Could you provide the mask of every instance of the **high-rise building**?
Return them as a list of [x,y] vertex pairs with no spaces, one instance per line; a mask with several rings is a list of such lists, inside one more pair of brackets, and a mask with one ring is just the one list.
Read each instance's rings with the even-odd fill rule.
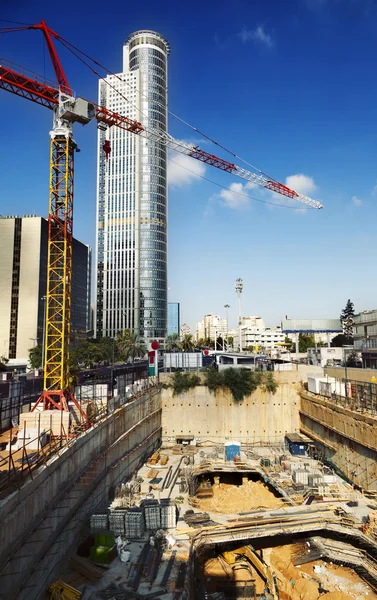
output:
[[[98,142],[96,288],[95,332],[97,337],[113,336],[119,331],[128,328],[146,340],[166,337],[167,328],[167,150],[163,143],[134,134],[113,126],[108,132],[99,131]],[[158,33],[151,31],[138,31],[128,37],[123,48],[123,69],[121,73],[107,76],[99,82],[99,104],[142,123],[144,127],[163,132],[167,132],[167,62],[170,48],[166,39]],[[112,150],[107,161],[102,148],[107,136]]]
[[175,334],[180,335],[180,303],[174,303],[168,302],[168,335],[172,335]]
[[[0,356],[4,356],[15,363],[27,361],[29,349],[43,342],[44,314],[44,306],[47,287],[48,223],[46,219],[32,216],[21,217],[0,217],[0,224],[0,342]],[[91,291],[91,249],[74,238],[72,250],[72,266],[71,339],[73,343],[86,337],[86,333],[91,327],[90,295]]]
[[180,326],[180,335],[181,339],[185,337],[187,335],[191,335],[191,327],[187,324],[185,323]]

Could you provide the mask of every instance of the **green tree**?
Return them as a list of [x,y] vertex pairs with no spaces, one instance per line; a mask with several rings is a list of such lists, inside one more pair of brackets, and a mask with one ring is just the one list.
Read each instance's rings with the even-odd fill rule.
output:
[[201,348],[205,348],[206,346],[206,342],[205,338],[199,338],[197,341],[196,345],[199,349]]
[[332,347],[342,347],[348,345],[347,336],[342,333],[343,334],[339,334],[332,339],[331,344]]
[[147,350],[144,344],[140,342],[138,335],[133,333],[129,333],[129,330],[125,330],[125,335],[121,336],[117,339],[119,354],[120,358],[127,362],[133,363],[136,358],[141,358],[145,356],[147,352]]
[[353,325],[355,313],[354,309],[354,305],[349,298],[345,307],[342,311],[340,315],[340,319],[343,328],[343,332],[347,339],[349,344],[353,344]]
[[314,334],[299,333],[299,353],[303,353],[307,352],[308,348],[314,347],[315,345],[315,341]]
[[[29,362],[32,369],[39,369],[42,365],[42,345],[38,345],[33,348],[29,349]],[[4,357],[0,357],[0,363],[4,362]],[[8,362],[7,358],[5,361]]]
[[294,352],[295,350],[295,342],[291,340],[288,336],[285,336],[285,340],[284,341],[286,345],[287,343],[286,349],[290,352]]
[[191,352],[195,347],[195,345],[193,341],[192,336],[191,334],[188,334],[184,335],[182,340],[181,343],[181,347],[184,352]]
[[166,343],[165,347],[167,352],[177,352],[181,350],[181,347],[179,337],[177,333],[173,333],[167,337]]

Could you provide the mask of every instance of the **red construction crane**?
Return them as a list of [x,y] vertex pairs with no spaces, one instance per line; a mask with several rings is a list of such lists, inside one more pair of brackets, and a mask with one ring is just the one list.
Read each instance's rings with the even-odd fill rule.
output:
[[[32,29],[38,29],[43,32],[57,80],[58,85],[31,74],[24,69],[0,58],[0,88],[4,89],[53,110],[53,128],[51,132],[49,213],[48,222],[48,265],[44,357],[44,390],[37,404],[42,402],[44,409],[55,408],[68,411],[68,401],[72,400],[78,405],[68,388],[71,297],[73,209],[74,154],[76,144],[72,136],[72,125],[75,121],[85,125],[95,118],[100,126],[107,128],[114,126],[163,144],[168,148],[192,157],[202,162],[315,208],[323,208],[320,203],[297,192],[257,171],[249,171],[198,148],[175,139],[167,133],[149,128],[144,128],[142,124],[81,98],[74,97],[54,46],[53,39],[63,39],[42,21],[37,25],[0,29],[0,33]],[[112,150],[107,140],[102,148],[107,157]]]

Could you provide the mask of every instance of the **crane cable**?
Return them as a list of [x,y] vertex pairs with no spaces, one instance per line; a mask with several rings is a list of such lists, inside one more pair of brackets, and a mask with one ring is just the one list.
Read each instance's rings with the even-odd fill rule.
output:
[[[199,174],[185,166],[175,161],[171,157],[167,157],[169,161],[179,166],[187,171],[204,180],[225,190],[237,195],[265,204],[293,210],[297,210],[297,207],[285,205],[264,200],[231,189],[204,176]],[[95,74],[102,79],[109,87],[115,91],[132,106],[143,116],[147,119],[148,117],[120,91],[113,85],[105,79],[103,79],[96,69],[91,66],[71,48],[69,48],[70,43],[62,39],[59,39],[63,46],[75,56]],[[314,207],[309,207],[306,209],[315,210]],[[120,77],[116,75],[117,78],[124,83]],[[151,134],[153,132],[148,132],[148,129],[145,129],[146,132]],[[95,62],[96,62],[88,56],[86,57]],[[80,50],[76,49],[79,53]]]
[[[270,180],[279,183],[276,179],[256,167],[226,147],[212,138],[171,111],[167,109],[168,113],[188,127],[193,131],[214,144],[235,158],[239,160],[257,172],[266,177]],[[129,83],[124,81],[119,75],[115,73],[67,40],[60,36],[57,39],[69,50],[68,46],[69,46],[84,56],[106,72],[116,78],[123,83],[125,83],[130,87]],[[74,53],[84,64],[98,76],[106,81],[102,76],[89,65]],[[119,94],[132,105],[132,103],[118,90],[114,86],[110,86]],[[160,102],[154,101],[157,105],[161,106],[165,111],[166,108]],[[136,90],[140,95],[146,99],[148,99],[148,97],[141,93],[140,90]]]

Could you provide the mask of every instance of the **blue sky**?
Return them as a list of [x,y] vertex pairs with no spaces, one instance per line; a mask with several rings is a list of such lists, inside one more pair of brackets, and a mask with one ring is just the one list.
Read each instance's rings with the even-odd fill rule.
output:
[[[210,311],[225,316],[224,304],[230,304],[230,326],[236,325],[237,305],[234,284],[236,277],[244,278],[243,315],[260,315],[273,327],[286,315],[295,318],[335,318],[350,297],[358,310],[376,308],[377,94],[376,72],[377,54],[377,0],[255,0],[213,1],[120,3],[110,9],[101,2],[76,2],[75,9],[63,10],[47,0],[1,0],[1,19],[35,24],[43,17],[51,28],[114,71],[121,71],[122,45],[128,34],[138,29],[155,29],[167,37],[172,47],[169,62],[169,109],[255,166],[284,183],[288,182],[324,204],[324,210],[297,210],[301,205],[280,208],[257,202],[218,187],[198,175],[256,198],[289,205],[284,198],[263,190],[247,189],[239,179],[176,154],[171,156],[169,202],[169,300],[181,302],[181,319],[192,326]],[[0,95],[2,143],[0,147],[1,173],[0,214],[34,213],[46,216],[48,208],[48,178],[50,111],[2,91]],[[95,248],[96,127],[92,124],[84,128],[77,126],[74,134],[82,152],[76,156],[74,236]],[[0,56],[53,79],[53,73],[40,31],[0,35]],[[97,78],[61,46],[57,46],[68,80],[77,94],[97,101]],[[232,159],[171,116],[168,129],[173,136],[200,144],[206,150]]]

